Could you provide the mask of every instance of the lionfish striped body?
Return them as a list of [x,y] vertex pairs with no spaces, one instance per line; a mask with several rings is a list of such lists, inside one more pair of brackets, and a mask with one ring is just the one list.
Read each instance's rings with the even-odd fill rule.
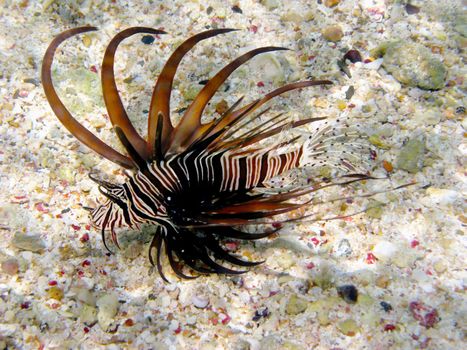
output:
[[116,49],[122,40],[136,33],[164,34],[163,31],[142,27],[130,28],[116,35],[107,47],[102,66],[102,85],[104,98],[111,122],[128,155],[123,155],[107,145],[74,119],[60,100],[52,84],[51,68],[55,51],[62,42],[71,36],[96,29],[92,27],[81,27],[64,32],[53,40],[46,52],[42,68],[42,77],[45,93],[54,112],[67,129],[83,143],[104,157],[134,172],[123,184],[114,184],[91,177],[99,186],[100,191],[108,200],[91,211],[92,224],[101,230],[105,246],[109,249],[105,237],[109,231],[113,241],[118,248],[116,229],[122,227],[139,228],[143,224],[156,224],[157,230],[150,245],[149,258],[165,280],[161,266],[161,252],[163,248],[174,273],[183,278],[195,277],[182,271],[182,263],[198,273],[224,273],[231,274],[244,272],[225,267],[218,262],[222,260],[238,266],[252,266],[259,263],[242,260],[226,251],[222,246],[222,240],[228,238],[251,240],[270,236],[274,231],[247,233],[240,227],[270,223],[269,219],[302,207],[309,202],[298,203],[294,200],[321,188],[333,185],[344,185],[370,177],[352,173],[345,182],[328,184],[321,187],[292,186],[288,188],[267,190],[269,180],[292,169],[316,165],[325,162],[351,168],[345,155],[332,156],[325,145],[338,141],[340,136],[326,122],[304,141],[297,144],[298,137],[288,140],[275,140],[266,146],[264,140],[271,140],[286,129],[293,129],[309,123],[319,123],[323,118],[311,118],[298,121],[289,121],[281,115],[270,117],[258,125],[253,122],[266,114],[269,108],[253,114],[269,100],[288,91],[311,86],[331,84],[329,81],[304,81],[287,85],[272,91],[260,99],[240,107],[242,97],[217,119],[204,124],[200,122],[205,107],[221,85],[236,68],[260,53],[284,49],[277,47],[266,47],[253,50],[241,56],[220,70],[204,87],[188,108],[179,123],[173,127],[170,117],[170,95],[175,72],[184,55],[199,41],[233,30],[229,29],[208,30],[189,38],[176,49],[160,73],[154,89],[149,112],[147,139],[142,138],[136,131],[125,112],[115,83],[113,66]]

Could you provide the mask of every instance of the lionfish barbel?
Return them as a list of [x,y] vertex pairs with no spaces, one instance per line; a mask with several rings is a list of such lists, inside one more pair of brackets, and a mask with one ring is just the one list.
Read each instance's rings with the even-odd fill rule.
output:
[[[119,248],[116,229],[124,227],[138,229],[144,224],[156,225],[156,229],[149,247],[149,257],[151,264],[156,266],[162,278],[167,281],[162,271],[163,250],[174,273],[181,278],[194,278],[200,274],[218,273],[237,274],[245,272],[222,265],[219,260],[227,262],[234,266],[250,267],[262,263],[243,260],[227,251],[222,244],[226,239],[255,240],[272,235],[280,224],[296,220],[288,218],[277,220],[277,216],[311,205],[309,201],[296,202],[301,198],[328,186],[342,186],[372,178],[364,174],[354,173],[342,176],[343,181],[311,186],[299,184],[278,188],[270,185],[271,179],[295,169],[329,164],[353,170],[349,157],[350,153],[333,151],[332,146],[342,141],[336,129],[321,118],[311,118],[293,121],[281,114],[269,116],[270,108],[259,110],[268,101],[291,90],[331,84],[329,80],[309,80],[287,84],[268,93],[261,98],[242,106],[242,96],[217,118],[202,124],[203,112],[213,96],[230,75],[240,66],[259,54],[287,49],[273,46],[257,48],[242,55],[224,67],[207,82],[185,111],[177,125],[172,124],[170,113],[170,99],[175,73],[183,57],[200,41],[229,32],[235,29],[215,29],[202,32],[186,40],[174,51],[161,71],[155,85],[150,104],[146,139],[140,136],[128,117],[117,89],[114,73],[114,59],[117,48],[124,39],[138,33],[165,34],[162,30],[143,27],[132,27],[118,33],[106,48],[101,69],[102,91],[108,115],[118,138],[126,150],[126,156],[103,142],[74,118],[61,101],[53,85],[51,68],[56,50],[63,41],[78,34],[98,30],[94,27],[79,27],[61,33],[50,44],[45,54],[42,66],[42,83],[50,106],[62,124],[81,142],[103,157],[132,172],[123,184],[115,184],[90,176],[97,184],[106,201],[91,210],[92,224],[101,231],[104,246],[110,251],[106,241],[106,234],[110,233],[111,241]],[[310,123],[320,124],[306,137],[298,136],[285,140],[274,136]],[[248,232],[247,227],[273,223],[276,229]],[[192,269],[190,273],[185,273],[184,268]]]

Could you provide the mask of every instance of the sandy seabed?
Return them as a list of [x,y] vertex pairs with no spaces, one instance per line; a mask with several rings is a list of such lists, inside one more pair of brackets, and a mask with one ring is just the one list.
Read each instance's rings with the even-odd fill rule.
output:
[[[466,155],[465,78],[466,16],[462,1],[393,1],[388,0],[338,1],[133,1],[22,1],[0,1],[0,235],[0,349],[450,349],[460,349],[465,341],[466,309],[465,286],[465,193]],[[191,281],[178,280],[164,261],[170,284],[164,283],[147,260],[147,240],[151,233],[126,232],[121,239],[122,250],[108,257],[97,231],[90,227],[88,214],[82,206],[93,207],[100,196],[88,173],[100,173],[115,181],[123,180],[122,171],[83,146],[60,125],[45,99],[40,80],[41,59],[50,41],[63,30],[84,25],[94,25],[100,30],[69,40],[58,51],[53,74],[57,89],[74,116],[110,145],[119,147],[108,120],[100,91],[100,62],[107,43],[117,32],[131,26],[162,28],[169,34],[157,37],[153,44],[144,44],[139,35],[125,41],[118,50],[116,68],[121,95],[137,128],[144,129],[154,80],[175,46],[193,34],[212,28],[237,28],[241,30],[201,42],[184,60],[176,77],[172,101],[173,118],[177,118],[191,96],[203,86],[199,84],[236,56],[258,46],[279,45],[292,50],[258,57],[233,74],[226,88],[217,94],[206,114],[214,113],[215,105],[224,98],[229,105],[242,95],[251,100],[285,83],[310,78],[329,79],[334,85],[325,89],[310,89],[290,94],[276,103],[295,118],[344,116],[361,125],[361,131],[376,149],[370,163],[372,174],[391,177],[381,182],[369,181],[354,190],[369,193],[416,181],[416,185],[378,195],[361,204],[376,208],[345,220],[286,225],[276,237],[248,244],[229,243],[229,248],[248,258],[266,261],[242,276],[203,276]],[[431,92],[397,81],[397,73],[386,70],[375,49],[393,40],[424,46],[448,71],[442,88]],[[360,52],[364,62],[338,64],[351,48]],[[328,210],[338,216],[352,211],[352,204],[335,203]],[[358,301],[337,291],[357,289]]]

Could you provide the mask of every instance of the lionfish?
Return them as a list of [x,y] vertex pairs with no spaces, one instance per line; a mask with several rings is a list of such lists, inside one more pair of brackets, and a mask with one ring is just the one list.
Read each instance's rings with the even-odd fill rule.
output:
[[[167,282],[162,270],[163,251],[174,273],[181,278],[192,278],[208,273],[237,274],[245,272],[227,267],[219,261],[227,262],[234,266],[250,267],[262,263],[244,260],[227,251],[223,244],[227,239],[256,240],[270,236],[279,229],[282,223],[293,221],[298,218],[277,218],[310,204],[310,200],[298,201],[307,195],[329,186],[341,186],[372,178],[362,173],[349,173],[340,177],[345,180],[311,185],[295,183],[288,186],[271,186],[273,179],[298,169],[329,164],[351,169],[350,152],[335,150],[334,145],[343,143],[342,139],[346,134],[322,118],[310,118],[293,121],[281,114],[268,117],[270,108],[258,110],[270,100],[292,90],[332,84],[327,80],[309,80],[287,84],[268,93],[261,98],[242,106],[242,96],[217,118],[202,124],[203,112],[218,89],[237,68],[259,54],[287,49],[273,46],[257,48],[238,57],[210,78],[185,111],[177,125],[172,124],[170,112],[171,91],[176,71],[183,57],[200,41],[229,32],[235,29],[216,29],[204,31],[187,39],[174,51],[160,72],[153,91],[148,117],[147,138],[142,138],[130,121],[120,98],[114,75],[114,59],[117,48],[123,40],[137,33],[166,34],[161,30],[143,27],[132,27],[118,33],[106,48],[101,69],[102,91],[108,115],[118,138],[126,150],[127,155],[120,153],[102,141],[75,119],[63,104],[53,86],[51,69],[55,53],[59,45],[69,37],[98,29],[90,26],[68,30],[58,35],[51,43],[46,51],[42,66],[42,81],[48,102],[61,123],[81,142],[103,157],[130,171],[125,182],[120,184],[112,183],[90,176],[97,184],[106,201],[90,211],[93,226],[100,229],[105,247],[111,252],[106,242],[108,232],[115,246],[119,247],[116,231],[117,227],[139,229],[144,224],[156,225],[156,229],[149,247],[149,260]],[[286,140],[278,136],[286,130],[291,130],[310,123],[316,123],[312,133],[305,137],[299,135]],[[272,228],[261,230],[248,230],[248,228],[269,224]]]

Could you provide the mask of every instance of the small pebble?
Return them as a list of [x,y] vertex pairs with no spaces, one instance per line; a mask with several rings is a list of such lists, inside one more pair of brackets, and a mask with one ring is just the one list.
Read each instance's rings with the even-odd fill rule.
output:
[[389,162],[385,160],[383,160],[383,168],[389,173],[393,171],[393,165]]
[[386,45],[383,58],[383,67],[400,82],[406,85],[427,90],[438,90],[444,87],[447,73],[447,69],[441,61],[427,48],[419,44],[408,41],[397,41]]
[[124,323],[124,326],[128,327],[132,327],[134,325],[134,321],[131,319],[126,319]]
[[419,13],[420,12],[420,8],[409,3],[405,5],[405,9],[407,13],[408,14],[410,15]]
[[183,85],[181,89],[180,88],[183,97],[187,100],[193,100],[198,94],[200,90],[199,86],[198,86],[194,84],[186,84],[188,85]]
[[447,267],[443,260],[439,260],[433,264],[433,267],[435,271],[439,274],[440,274],[446,271],[447,269]]
[[98,311],[97,308],[86,304],[83,304],[80,311],[79,316],[81,322],[88,326],[90,326],[96,323],[97,321],[97,315]]
[[8,258],[8,259],[2,262],[1,265],[2,271],[7,274],[12,276],[17,274],[19,270],[19,264],[17,259],[15,258]]
[[267,8],[268,10],[272,10],[278,8],[280,4],[280,1],[278,0],[261,0],[261,4]]
[[392,305],[384,301],[381,301],[380,304],[381,308],[382,307],[385,312],[389,312],[393,310]]
[[423,168],[423,164],[425,156],[425,138],[422,136],[418,138],[413,138],[408,141],[402,148],[399,153],[397,161],[397,168],[405,170],[411,173],[416,173]]
[[347,107],[347,103],[343,100],[339,100],[335,101],[337,102],[337,108],[342,111],[343,110]]
[[337,6],[340,2],[342,0],[325,0],[324,3],[325,6],[329,8],[331,8]]
[[354,86],[349,86],[349,87],[346,92],[346,99],[349,100],[352,98],[355,92],[355,90]]
[[221,115],[227,111],[229,107],[227,101],[226,102],[223,98],[221,101],[216,104],[216,112]]
[[339,243],[337,248],[335,254],[337,257],[347,257],[351,255],[352,255],[353,252],[349,241],[348,239],[342,239]]
[[298,296],[294,294],[292,295],[291,295],[286,306],[286,313],[289,315],[296,315],[305,311],[308,305],[307,301],[297,297]]
[[233,12],[237,13],[242,14],[243,12],[239,6],[237,5],[233,5],[235,6],[231,6],[233,7],[231,8]]
[[[366,212],[366,215],[371,218],[375,219],[379,219],[382,217],[383,211],[383,210],[380,203],[379,205],[374,205],[374,206],[369,208]],[[376,202],[375,204],[377,204]]]
[[387,288],[390,282],[390,280],[388,276],[384,275],[380,275],[375,281],[376,286],[380,287],[378,288],[383,288],[383,289]]
[[45,244],[42,239],[40,235],[29,235],[17,232],[14,236],[11,243],[15,247],[19,249],[38,253],[42,253],[45,247]]
[[90,36],[86,35],[84,35],[82,39],[83,43],[84,46],[86,47],[90,47],[92,41],[91,40]]
[[63,290],[56,286],[53,286],[47,290],[47,293],[48,297],[59,301],[63,299],[64,294]]
[[110,330],[119,307],[118,298],[116,294],[112,293],[108,293],[100,297],[96,302],[98,308],[98,312],[97,317],[99,324],[104,331]]
[[76,299],[82,302],[91,306],[95,306],[96,304],[96,298],[95,296],[89,289],[85,288],[74,288],[73,291],[76,295]]
[[297,12],[293,10],[290,10],[281,16],[281,20],[285,22],[291,22],[298,25],[304,21],[305,20],[301,13]]
[[340,332],[347,336],[355,336],[359,331],[359,327],[355,320],[351,319],[347,319],[347,320],[342,321],[337,324],[337,328],[338,328]]
[[150,35],[144,35],[141,39],[141,40],[144,44],[148,45],[152,44],[155,40],[154,36]]
[[322,34],[325,39],[332,42],[337,42],[341,40],[343,36],[344,35],[341,27],[337,25],[333,25],[325,28],[322,30]]
[[205,297],[195,295],[194,297],[193,295],[192,302],[193,304],[196,308],[203,309],[207,307],[209,303],[209,299]]
[[350,50],[344,55],[343,59],[346,60],[348,60],[353,63],[360,62],[362,62],[362,57],[359,51],[355,50]]
[[387,262],[391,260],[396,254],[399,250],[399,249],[396,245],[391,242],[387,241],[380,241],[374,246],[373,251],[373,253],[377,258],[383,262]]
[[438,311],[434,308],[429,307],[422,302],[414,301],[409,304],[409,308],[411,312],[413,317],[418,321],[420,325],[429,328],[434,327],[439,321]]
[[358,298],[358,292],[357,288],[353,285],[341,285],[343,286],[339,286],[336,288],[339,296],[345,301],[350,304],[353,304],[357,302]]
[[270,313],[267,307],[263,307],[255,311],[255,313],[252,319],[252,320],[256,322],[260,320],[262,318],[268,317],[270,314]]

